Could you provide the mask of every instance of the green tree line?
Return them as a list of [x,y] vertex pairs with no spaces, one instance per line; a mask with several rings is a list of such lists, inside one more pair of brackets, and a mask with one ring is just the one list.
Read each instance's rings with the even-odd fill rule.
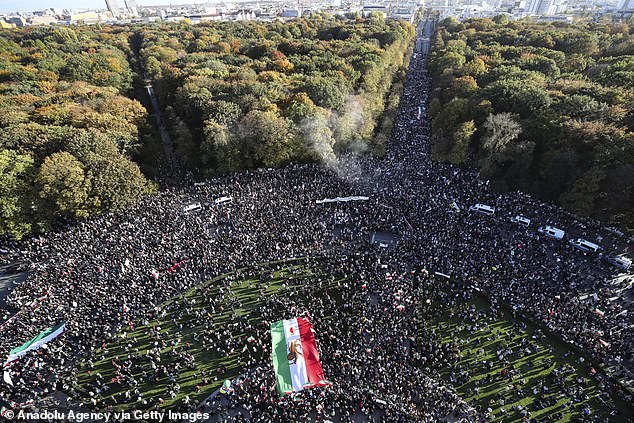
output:
[[333,159],[335,152],[347,150],[382,152],[405,75],[407,52],[415,33],[412,25],[375,16],[363,19],[357,16],[339,17],[318,14],[284,23],[235,22],[194,25],[187,22],[108,26],[36,27],[0,31],[0,233],[20,237],[30,232],[48,230],[57,223],[123,209],[157,189],[144,174],[155,175],[162,159],[160,141],[152,129],[143,88],[146,77],[152,80],[181,163],[202,178],[258,166],[275,167],[294,162]]
[[405,75],[405,56],[414,35],[414,28],[408,22],[388,21],[377,15],[366,19],[314,14],[309,17],[286,22],[261,23],[257,22],[163,25],[143,28],[140,55],[145,70],[152,80],[161,104],[165,106],[166,122],[174,138],[177,155],[186,167],[201,176],[209,176],[255,167],[277,167],[292,162],[327,160],[339,151],[352,150],[381,153],[388,130],[380,122],[387,109],[393,111],[395,85],[400,86]]
[[83,218],[106,211],[117,211],[138,201],[141,197],[155,191],[155,186],[146,179],[132,158],[140,149],[140,134],[146,125],[147,112],[139,102],[128,97],[132,91],[133,73],[129,65],[128,34],[112,28],[74,27],[38,27],[0,31],[0,153],[0,234],[8,234],[18,238],[30,232],[46,230],[61,221]]
[[560,23],[538,23],[528,20],[510,22],[505,16],[490,19],[475,19],[461,22],[448,18],[439,24],[433,38],[429,66],[434,79],[434,89],[430,106],[433,134],[432,138],[434,158],[459,165],[472,164],[500,190],[522,190],[559,203],[578,214],[594,217],[634,230],[634,47],[634,28],[623,23],[597,22],[572,25]]

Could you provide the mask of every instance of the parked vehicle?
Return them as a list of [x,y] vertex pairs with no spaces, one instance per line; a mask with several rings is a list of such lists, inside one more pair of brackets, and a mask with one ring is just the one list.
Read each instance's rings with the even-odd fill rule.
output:
[[542,226],[538,228],[538,233],[540,233],[552,238],[559,240],[563,239],[565,235],[565,231],[561,230],[561,229],[551,226]]
[[605,258],[610,263],[624,271],[626,271],[630,269],[632,265],[632,260],[624,255],[612,255]]
[[511,218],[511,222],[520,225],[520,226],[529,227],[531,223],[531,219],[524,217],[526,216],[518,215],[514,216],[516,217]]
[[486,215],[490,216],[494,215],[496,209],[492,207],[484,204],[474,204],[476,205],[470,207],[469,210],[475,212]]
[[232,200],[233,200],[231,196],[224,196],[214,200],[214,204],[217,205],[221,205],[223,204],[232,202]]
[[569,242],[572,246],[584,252],[597,252],[601,250],[601,247],[597,244],[591,242],[581,238],[577,238],[575,239],[571,239]]
[[199,203],[193,203],[189,205],[188,205],[183,208],[183,211],[187,213],[200,210],[202,209],[202,205]]

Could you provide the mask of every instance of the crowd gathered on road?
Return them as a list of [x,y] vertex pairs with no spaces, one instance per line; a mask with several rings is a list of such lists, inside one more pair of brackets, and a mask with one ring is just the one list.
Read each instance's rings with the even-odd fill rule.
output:
[[[264,328],[241,328],[261,334],[254,344],[264,353],[245,366],[245,379],[229,400],[213,412],[218,416],[231,410],[232,419],[271,422],[313,419],[340,421],[384,416],[389,421],[437,421],[450,415],[454,420],[486,420],[486,411],[473,408],[411,358],[424,355],[416,310],[425,298],[482,293],[529,316],[585,352],[589,359],[614,369],[616,375],[625,375],[634,365],[634,328],[623,286],[612,281],[615,270],[593,253],[583,254],[566,244],[510,222],[508,217],[522,214],[537,223],[573,229],[589,238],[603,230],[600,222],[576,218],[562,209],[542,203],[521,192],[497,193],[474,170],[432,161],[429,141],[431,128],[424,113],[432,85],[425,67],[426,53],[417,42],[385,157],[351,156],[330,163],[293,165],[280,169],[257,169],[198,183],[190,179],[147,199],[121,214],[109,214],[76,223],[65,230],[6,245],[3,260],[20,263],[29,276],[10,292],[0,331],[0,355],[30,339],[45,329],[65,321],[64,335],[6,367],[14,384],[0,387],[0,402],[15,408],[40,401],[58,390],[69,394],[72,401],[88,408],[97,406],[110,380],[90,387],[93,402],[73,396],[73,370],[78,360],[90,360],[97,350],[114,341],[117,330],[152,320],[166,300],[218,275],[263,263],[295,257],[326,258],[323,265],[334,272],[346,272],[342,306],[333,306],[336,301],[327,291],[304,304],[294,297],[272,299],[298,314],[311,315],[329,388],[307,390],[300,397],[277,397],[270,357],[270,341]],[[126,370],[129,388],[120,401],[144,399]],[[261,311],[268,322],[294,316],[280,314],[280,307],[264,307]],[[495,217],[467,211],[476,202],[496,207]],[[212,399],[200,404],[189,399],[179,407],[186,410],[215,408]],[[368,200],[316,203],[319,199],[366,195]],[[390,233],[396,241],[387,246],[373,241],[375,232]],[[440,292],[447,280],[460,285],[460,292]],[[431,21],[421,24],[419,38],[430,35]],[[612,390],[612,383],[606,380],[602,389]],[[166,367],[165,375],[178,373]]]

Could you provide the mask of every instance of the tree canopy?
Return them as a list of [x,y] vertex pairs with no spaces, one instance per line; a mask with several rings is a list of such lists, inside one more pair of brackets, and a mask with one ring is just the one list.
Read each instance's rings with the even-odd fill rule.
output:
[[0,31],[0,102],[3,112],[0,116],[0,233],[20,237],[32,231],[48,229],[61,219],[82,218],[105,211],[116,211],[134,203],[154,189],[131,158],[138,153],[141,146],[140,136],[146,126],[147,112],[140,102],[130,98],[133,93],[131,59],[128,43],[129,33],[122,29],[109,28],[96,32],[91,27],[38,27]]
[[548,200],[558,202],[579,214],[596,217],[632,230],[634,226],[634,96],[634,52],[629,46],[634,45],[634,38],[619,24],[590,23],[573,25],[537,23],[527,20],[510,22],[505,18],[493,19],[474,19],[459,23],[450,19],[440,23],[433,38],[429,66],[434,78],[434,90],[430,106],[432,120],[434,157],[458,164],[474,164],[498,189],[528,191]]
[[[384,19],[379,16],[351,19],[314,13],[308,18],[302,18],[283,23],[240,22],[191,25],[163,24],[141,28],[140,58],[144,68],[151,78],[161,104],[172,105],[167,110],[167,123],[174,137],[178,156],[188,169],[202,176],[210,176],[258,166],[272,167],[308,160],[322,160],[332,152],[365,145],[364,149],[379,152],[380,148],[375,141],[375,135],[386,128],[377,126],[385,111],[394,83],[401,84],[405,74],[405,57],[414,35],[414,27],[404,22]],[[318,141],[305,128],[317,125],[335,143]]]
[[181,164],[198,176],[205,177],[253,167],[277,167],[293,162],[330,159],[336,151],[352,148],[380,153],[389,133],[396,102],[404,77],[414,29],[410,24],[374,16],[367,19],[316,14],[287,22],[224,22],[193,25],[187,22],[143,25],[40,27],[0,30],[0,182],[0,233],[20,237],[32,231],[49,229],[58,222],[123,209],[156,189],[142,173],[155,174],[163,158],[160,140],[145,107],[151,107],[144,86],[149,78],[161,105],[163,120],[174,141],[174,150]]

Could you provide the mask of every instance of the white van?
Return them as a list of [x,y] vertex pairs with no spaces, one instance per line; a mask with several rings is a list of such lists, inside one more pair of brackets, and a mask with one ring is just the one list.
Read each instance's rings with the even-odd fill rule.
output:
[[188,205],[183,208],[183,211],[187,213],[200,210],[202,209],[202,207],[200,203],[193,203],[189,205]]
[[620,237],[623,237],[624,235],[624,233],[616,228],[612,227],[608,227],[604,228],[609,232]]
[[521,215],[514,216],[516,217],[511,218],[511,222],[525,227],[529,227],[531,223],[531,219],[529,219]]
[[624,255],[618,255],[614,256],[610,256],[606,258],[607,261],[612,264],[620,268],[621,270],[626,271],[630,269],[632,265],[632,260]]
[[559,240],[563,239],[565,235],[565,231],[562,230],[558,228],[551,226],[542,226],[538,228],[538,232],[552,238]]
[[495,208],[489,206],[484,204],[474,204],[476,205],[470,207],[469,210],[472,211],[482,214],[492,216],[495,212]]
[[584,252],[597,252],[602,249],[601,248],[600,246],[596,244],[581,238],[576,238],[578,239],[572,239],[569,241],[570,245]]
[[221,205],[223,204],[232,202],[232,197],[230,196],[224,196],[214,200],[214,204],[217,205]]

